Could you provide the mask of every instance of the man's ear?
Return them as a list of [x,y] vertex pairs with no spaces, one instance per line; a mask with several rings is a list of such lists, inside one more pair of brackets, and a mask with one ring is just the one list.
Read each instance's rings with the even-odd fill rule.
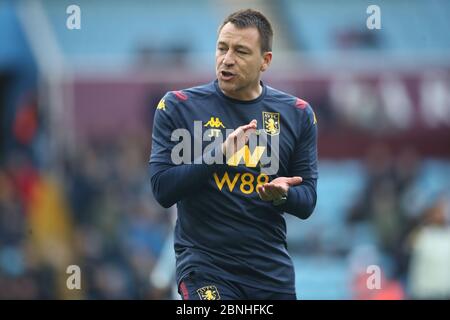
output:
[[270,64],[272,60],[272,52],[270,51],[268,51],[263,53],[263,62],[260,69],[263,72],[267,70],[270,65]]

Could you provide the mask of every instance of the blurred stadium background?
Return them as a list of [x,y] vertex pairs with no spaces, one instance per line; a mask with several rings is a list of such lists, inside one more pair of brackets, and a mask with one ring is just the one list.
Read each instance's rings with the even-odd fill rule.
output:
[[[214,78],[214,53],[217,27],[226,15],[237,9],[250,7],[262,10],[271,19],[275,29],[273,66],[264,76],[265,82],[307,100],[315,108],[319,125],[320,173],[317,208],[312,217],[304,221],[288,216],[289,247],[295,263],[298,297],[304,299],[385,299],[450,298],[450,35],[450,1],[362,0],[333,1],[329,0],[202,0],[130,1],[0,0],[0,299],[177,299],[173,286],[174,261],[171,235],[175,210],[163,210],[152,198],[147,171],[150,150],[152,117],[158,101],[165,92],[207,82]],[[381,31],[366,28],[367,6],[377,4],[381,10]],[[67,290],[68,265],[81,266],[82,290]],[[66,8],[72,4],[81,7],[81,30],[68,30]],[[369,265],[378,265],[382,272],[381,290],[369,290],[366,285]]]

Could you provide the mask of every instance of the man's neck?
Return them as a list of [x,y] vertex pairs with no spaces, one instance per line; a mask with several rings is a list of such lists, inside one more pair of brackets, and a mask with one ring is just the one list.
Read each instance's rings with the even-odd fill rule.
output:
[[236,100],[245,101],[249,101],[257,99],[262,93],[263,89],[263,88],[260,81],[259,81],[257,87],[251,90],[247,90],[244,92],[240,92],[237,94],[230,93],[225,91],[221,89],[222,92],[228,97]]

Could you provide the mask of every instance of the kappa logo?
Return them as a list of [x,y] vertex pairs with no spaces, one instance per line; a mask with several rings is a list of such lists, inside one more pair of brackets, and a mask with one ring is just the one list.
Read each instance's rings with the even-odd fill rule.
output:
[[269,112],[263,112],[263,116],[264,130],[267,134],[272,136],[277,135],[280,133],[280,115],[279,113]]
[[225,127],[218,117],[211,117],[209,121],[204,125],[205,127],[218,128],[225,128]]
[[165,103],[165,99],[161,99],[158,104],[157,107],[158,110],[164,110],[164,112],[166,107]]
[[225,127],[218,117],[211,117],[210,120],[203,126],[211,128],[209,133],[208,137],[220,137],[218,136],[222,133],[221,132],[220,128],[225,128]]
[[213,285],[209,285],[201,288],[197,290],[197,294],[198,293],[201,300],[221,300],[217,287]]

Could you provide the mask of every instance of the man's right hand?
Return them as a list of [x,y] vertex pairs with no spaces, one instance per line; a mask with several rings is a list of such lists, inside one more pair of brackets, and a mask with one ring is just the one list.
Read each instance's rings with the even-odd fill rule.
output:
[[253,119],[250,123],[239,127],[231,133],[223,143],[222,146],[222,153],[225,155],[227,160],[231,157],[247,143],[251,134],[256,132],[257,124],[257,120]]

